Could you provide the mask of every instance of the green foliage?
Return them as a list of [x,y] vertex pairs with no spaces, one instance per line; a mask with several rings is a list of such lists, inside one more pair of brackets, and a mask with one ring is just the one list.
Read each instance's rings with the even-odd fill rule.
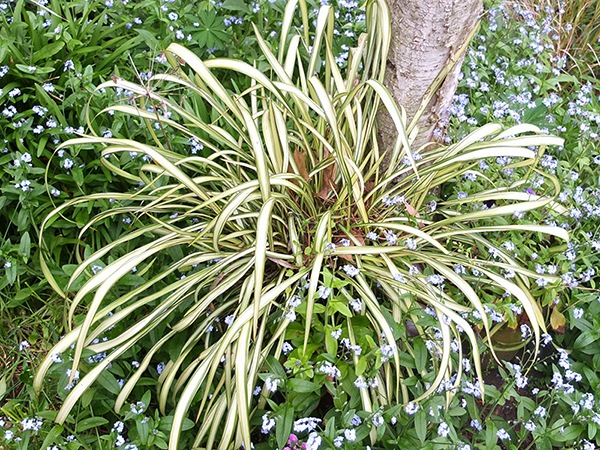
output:
[[[103,2],[73,1],[35,2],[21,0],[7,2],[0,15],[0,97],[3,107],[0,123],[4,140],[0,157],[0,217],[4,225],[0,245],[0,259],[11,266],[0,270],[0,290],[4,305],[27,286],[50,292],[35,258],[25,258],[18,252],[21,236],[26,231],[32,239],[31,255],[36,254],[39,218],[65,201],[78,195],[134,188],[131,182],[115,178],[99,161],[90,147],[77,152],[56,152],[56,146],[79,132],[147,139],[147,132],[132,120],[113,123],[108,116],[96,114],[123,96],[121,91],[106,94],[100,91],[90,98],[97,86],[114,75],[143,82],[166,61],[163,52],[171,42],[184,40],[197,55],[210,58],[215,55],[259,60],[251,22],[256,21],[261,29],[266,17],[276,24],[283,12],[283,4],[269,2],[249,8],[242,2],[228,2],[221,8],[206,0],[174,5],[160,0],[147,0],[140,2],[107,1]],[[57,268],[78,262],[70,247],[76,240],[78,231],[89,219],[94,206],[88,206],[71,217],[59,217],[52,225],[63,234],[50,244]],[[336,40],[336,50],[357,41],[353,33],[364,29],[364,20],[343,25],[351,34]],[[91,250],[115,238],[109,229],[94,236]],[[135,157],[122,156],[121,165],[136,164]],[[29,307],[40,308],[41,304],[34,302]],[[276,38],[268,36],[267,41],[273,44]]]
[[[180,448],[190,448],[199,433],[217,442],[228,431],[210,418],[194,423],[206,392],[204,411],[220,413],[223,425],[238,394],[237,347],[247,337],[248,361],[263,361],[245,372],[257,375],[248,386],[250,432],[255,448],[351,447],[396,448],[592,448],[598,441],[598,302],[598,176],[596,81],[579,75],[592,60],[554,57],[569,39],[565,18],[576,10],[576,1],[550,12],[511,4],[492,7],[469,51],[448,126],[448,146],[413,156],[421,178],[431,162],[440,165],[441,198],[433,198],[424,179],[407,195],[411,178],[409,153],[397,167],[410,178],[386,199],[385,168],[378,168],[380,184],[368,182],[378,175],[364,172],[377,160],[370,119],[378,95],[373,84],[339,89],[337,82],[323,84],[334,114],[327,117],[321,98],[306,78],[311,60],[304,43],[314,36],[316,5],[308,4],[305,16],[294,17],[286,39],[275,25],[284,18],[284,3],[145,2],[55,2],[42,6],[29,2],[8,2],[0,30],[2,108],[15,107],[0,116],[6,147],[0,158],[2,242],[0,248],[2,359],[0,363],[1,446],[6,448],[133,449],[167,448],[179,396],[201,362],[218,361],[218,352],[210,353],[236,322],[254,325],[254,312],[235,316],[253,303],[257,276],[226,260],[195,264],[191,255],[213,253],[215,258],[254,246],[263,203],[246,123],[222,102],[229,99],[252,113],[270,175],[284,164],[279,135],[288,136],[288,152],[307,147],[314,159],[288,157],[289,171],[268,179],[273,200],[266,240],[264,293],[322,259],[310,320],[308,289],[302,279],[265,308],[257,322],[264,335],[236,335],[210,383],[201,384],[179,434]],[[106,270],[114,281],[94,319],[79,362],[79,386],[108,357],[117,338],[134,341],[131,332],[167,299],[186,297],[163,320],[108,365],[74,405],[62,425],[55,423],[58,406],[71,395],[69,375],[76,349],[67,348],[59,355],[50,350],[69,326],[68,306],[74,327],[83,326],[95,292],[72,304],[72,297]],[[443,156],[481,123],[501,122],[507,129],[523,121],[565,138],[564,147],[539,147],[536,156],[541,164],[520,166],[526,160],[493,156],[443,168]],[[180,40],[208,65],[214,57],[231,57],[248,62],[276,84],[274,89],[226,66],[208,68],[223,85],[227,95],[186,92],[181,81],[150,76],[165,69],[168,44]],[[335,11],[329,49],[315,50],[318,77],[325,81],[337,63],[341,79],[356,79],[345,71],[360,59],[353,50],[365,25],[361,9],[332,2]],[[507,281],[529,282],[529,290],[552,337],[532,367],[535,345],[529,316],[516,297],[481,275],[480,267],[510,278],[512,268],[492,256],[496,248],[523,269]],[[449,365],[438,389],[416,403],[442,372],[445,345],[440,308],[453,308],[475,333],[485,389],[481,394],[472,341],[452,320]],[[115,152],[111,136],[152,146],[208,195],[225,194],[209,205],[137,148]],[[287,54],[296,56],[290,76],[308,99],[308,119],[292,95],[284,93],[272,60],[286,61]],[[473,286],[489,322],[449,277],[441,290],[426,281],[444,265]],[[213,304],[185,331],[170,328],[201,300],[235,276],[241,281],[215,294]],[[163,247],[122,276],[110,275],[128,253],[152,244]],[[204,17],[214,18],[211,27],[222,38],[223,48],[200,47],[198,26]],[[238,211],[222,224],[216,252],[213,231],[197,232],[234,200]],[[75,145],[55,150],[77,126],[108,144]],[[320,252],[314,241],[318,222],[330,211],[328,232],[336,251]],[[45,224],[45,277],[39,261],[38,230],[48,211],[73,200]],[[337,156],[318,149],[363,148],[345,174]],[[353,174],[362,176],[368,223],[355,205]],[[43,356],[48,354],[47,381],[36,395],[31,382]],[[202,85],[190,67],[173,60],[169,74]],[[542,224],[571,229],[569,245],[535,227]],[[561,194],[544,207],[523,211],[518,203],[553,198],[558,180]],[[269,103],[288,121],[268,125]],[[367,287],[375,296],[381,316],[364,300]],[[117,89],[125,80],[138,80],[138,92]],[[477,265],[478,273],[449,262],[451,257]],[[515,212],[487,218],[489,211],[508,206]],[[398,362],[384,333],[386,323],[394,338]],[[302,427],[310,416],[322,419],[313,431]],[[242,183],[251,192],[243,201],[233,187]],[[564,283],[544,287],[549,275],[562,276]],[[299,56],[289,48],[300,29]],[[197,122],[186,120],[168,105],[180,107]],[[116,88],[96,89],[113,75]],[[361,145],[351,130],[353,121],[364,137]],[[461,223],[468,214],[480,212],[480,219]],[[405,285],[391,278],[395,270],[404,275]],[[395,232],[398,245],[390,246],[385,238]],[[491,346],[499,359],[511,359],[512,364],[494,362]],[[259,45],[252,21],[266,41]],[[354,277],[345,272],[346,265],[359,269]],[[365,238],[369,230],[378,234],[376,242]],[[486,146],[496,141],[490,126]],[[396,390],[397,374],[402,375],[399,396]],[[424,236],[442,244],[449,256]],[[115,102],[126,109],[107,111]],[[330,287],[327,300],[318,294]],[[109,158],[97,158],[102,147]],[[400,222],[408,231],[391,228]],[[8,96],[16,86],[22,94]],[[460,234],[446,235],[461,226]]]
[[[95,382],[121,368],[132,351],[145,346],[140,366],[119,391],[114,410],[119,414],[156,354],[179,341],[159,378],[155,398],[163,414],[174,408],[169,448],[178,448],[185,417],[197,407],[200,422],[193,446],[249,447],[256,433],[255,420],[264,410],[279,423],[275,437],[279,447],[287,442],[293,421],[316,411],[323,398],[332,395],[337,409],[321,411],[328,424],[321,439],[336,440],[336,420],[345,427],[356,408],[372,422],[356,432],[374,443],[382,439],[381,415],[398,416],[402,405],[427,399],[456,373],[456,388],[462,375],[461,333],[470,345],[480,396],[484,392],[479,335],[491,344],[492,299],[508,291],[528,314],[536,349],[545,325],[530,282],[540,276],[524,267],[486,234],[518,229],[508,224],[494,225],[493,219],[543,207],[561,210],[553,201],[560,187],[556,178],[539,172],[554,185],[554,196],[538,196],[521,192],[517,178],[508,188],[491,188],[467,198],[437,203],[430,194],[435,186],[466,173],[482,158],[513,157],[515,170],[535,171],[536,153],[529,148],[560,145],[563,141],[524,124],[504,131],[497,125],[484,126],[454,145],[432,149],[422,155],[409,151],[414,130],[381,83],[390,31],[387,5],[374,1],[367,6],[368,34],[350,58],[345,76],[339,70],[330,44],[334,31],[333,10],[321,7],[311,48],[306,48],[307,35],[296,34],[291,26],[296,2],[287,3],[277,58],[256,29],[258,45],[270,67],[269,76],[241,60],[219,59],[202,60],[180,44],[171,44],[165,53],[174,71],[150,77],[146,86],[116,78],[100,85],[97,90],[112,88],[130,91],[129,102],[111,106],[109,110],[146,122],[149,141],[90,135],[64,142],[59,148],[101,144],[104,166],[142,186],[137,192],[94,194],[69,201],[46,218],[42,229],[64,210],[91,201],[116,200],[85,227],[123,216],[130,228],[108,245],[88,255],[72,274],[65,292],[76,290],[68,315],[71,324],[80,306],[88,311],[42,363],[33,386],[39,390],[56,354],[64,354],[74,344],[73,367],[67,385],[73,384],[78,367],[86,374],[71,389],[55,419],[62,425]],[[386,167],[376,140],[375,112],[383,106],[396,123],[398,137]],[[114,163],[121,154],[142,153],[147,164],[120,169]],[[567,240],[565,230],[539,225],[517,227]],[[268,398],[276,379],[290,391],[283,404]],[[84,275],[89,267],[108,256],[115,258],[90,278]],[[182,141],[191,140],[203,153],[190,156],[180,150]],[[42,266],[52,287],[64,294],[44,258]],[[494,198],[498,205],[493,209],[473,211],[472,205]],[[413,343],[406,338],[405,320],[413,323],[419,337]],[[218,80],[236,78],[244,90],[231,91]],[[91,367],[85,363],[86,352],[107,354]],[[251,395],[258,379],[265,379],[265,387],[257,400]],[[287,338],[295,347],[287,358],[281,354]],[[306,4],[299,1],[304,23],[308,20]],[[452,404],[453,390],[447,389],[445,404]],[[558,281],[558,277],[545,276],[545,283]],[[210,120],[201,112],[213,109]],[[346,352],[357,344],[362,351]],[[154,334],[150,348],[144,341]],[[515,280],[502,276],[510,270]],[[347,344],[337,344],[341,333]],[[450,348],[459,348],[457,360]]]
[[[596,81],[577,76],[583,64],[582,59],[556,58],[551,51],[556,49],[554,36],[565,37],[550,25],[565,19],[559,8],[530,10],[514,5],[498,5],[490,10],[463,68],[465,78],[460,82],[450,126],[459,136],[470,131],[470,124],[495,118],[511,124],[527,121],[549,132],[565,138],[564,147],[550,148],[540,159],[543,169],[560,179],[562,189],[557,201],[566,209],[563,215],[544,210],[518,215],[513,221],[524,224],[545,223],[571,230],[572,241],[566,246],[548,242],[535,249],[530,244],[543,242],[538,235],[525,233],[495,236],[505,243],[514,243],[514,255],[540,274],[550,269],[562,274],[564,285],[545,291],[541,300],[545,320],[550,326],[558,353],[544,348],[539,363],[530,371],[519,368],[527,378],[527,387],[512,390],[503,385],[510,409],[517,405],[516,414],[498,413],[509,418],[508,424],[514,431],[511,442],[502,441],[507,448],[519,448],[525,443],[534,447],[565,446],[569,448],[592,448],[597,444],[596,419],[597,410],[596,395],[598,361],[595,357],[595,336],[589,320],[598,308],[598,207],[598,191],[600,184],[596,169],[600,163],[597,151],[598,125],[594,119],[598,112]],[[507,159],[487,160],[476,179],[457,179],[455,186],[447,185],[446,195],[470,195],[480,189],[483,178],[502,176],[509,184],[515,173],[506,170]],[[511,325],[498,331],[498,340],[520,343],[523,328],[509,331],[520,323]],[[530,192],[542,193],[550,186],[534,174],[523,187]],[[479,419],[484,429],[471,441],[474,446],[482,443],[486,432],[485,422],[471,412],[470,417]],[[530,414],[539,405],[547,409],[547,415]],[[514,358],[514,351],[506,354],[505,358]],[[495,411],[486,416],[494,420]],[[567,9],[578,2],[561,6]]]
[[209,48],[222,47],[224,43],[229,37],[225,32],[225,28],[221,17],[219,17],[215,11],[212,10],[202,15],[199,19],[199,26],[197,31],[193,29],[187,29],[190,31],[196,31],[195,36],[200,46]]

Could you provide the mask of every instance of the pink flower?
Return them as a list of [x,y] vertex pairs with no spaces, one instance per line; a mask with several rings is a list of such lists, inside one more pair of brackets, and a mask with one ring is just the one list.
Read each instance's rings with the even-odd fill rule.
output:
[[287,444],[289,445],[293,445],[294,446],[298,443],[298,439],[296,435],[292,434],[290,434]]

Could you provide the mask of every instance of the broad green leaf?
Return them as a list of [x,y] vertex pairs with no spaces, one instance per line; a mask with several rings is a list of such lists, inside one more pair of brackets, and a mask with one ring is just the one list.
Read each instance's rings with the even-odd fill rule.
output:
[[299,378],[290,378],[287,383],[291,391],[301,393],[307,393],[316,392],[320,390],[322,386],[321,384],[312,382],[308,380],[306,380]]
[[360,376],[366,371],[368,362],[366,358],[365,357],[361,357],[358,361],[355,371],[357,376]]
[[428,352],[426,347],[424,343],[421,339],[415,339],[413,343],[414,356],[417,372],[424,372],[428,359]]
[[[51,446],[52,444],[57,443],[60,437],[64,430],[64,427],[61,425],[54,425],[50,431],[49,431],[41,445],[39,450],[44,450]],[[105,420],[104,424],[108,422],[108,420],[101,418],[92,418],[88,419],[84,419],[77,424],[77,431],[79,431],[79,425],[87,420],[94,419],[98,419]]]
[[420,408],[415,415],[415,430],[420,441],[423,443],[425,442],[427,432],[428,424],[428,420],[427,415],[424,410]]
[[[292,426],[294,421],[294,410],[290,404],[286,404],[279,413],[278,425],[276,428],[276,437],[279,448],[284,448],[290,436],[292,430]],[[304,381],[303,379],[298,381]]]
[[252,14],[252,11],[248,4],[242,0],[225,0],[221,6],[226,9],[233,11],[238,11],[244,13],[244,15]]
[[108,419],[101,417],[93,417],[85,419],[77,422],[76,429],[77,432],[81,432],[92,428],[99,427],[108,423]]
[[575,341],[573,345],[574,349],[581,350],[585,351],[590,349],[588,347],[599,339],[600,339],[600,335],[595,331],[586,331],[579,335]]

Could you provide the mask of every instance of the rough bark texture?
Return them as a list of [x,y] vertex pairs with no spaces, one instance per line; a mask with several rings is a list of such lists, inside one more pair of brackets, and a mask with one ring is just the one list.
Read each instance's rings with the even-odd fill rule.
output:
[[[427,90],[446,62],[466,40],[476,23],[482,11],[482,0],[388,0],[391,14],[392,35],[385,79],[385,83],[399,105],[406,108],[409,123],[419,106]],[[433,132],[442,114],[450,105],[457,86],[462,58],[446,79],[418,124],[419,134],[412,146],[413,151],[432,139]],[[380,114],[378,118],[381,144],[385,152],[393,147],[397,135],[394,125],[388,115]]]

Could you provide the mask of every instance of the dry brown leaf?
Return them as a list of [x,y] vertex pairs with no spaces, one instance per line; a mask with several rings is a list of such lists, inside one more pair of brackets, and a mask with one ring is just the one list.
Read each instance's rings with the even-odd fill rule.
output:
[[[337,163],[333,163],[327,167],[322,171],[323,179],[323,183],[318,195],[321,199],[326,200],[331,192],[337,190],[337,186],[334,182],[335,177],[337,170]],[[324,162],[330,156],[330,152],[324,147]]]
[[305,153],[298,150],[293,151],[293,157],[300,172],[300,174],[304,179],[308,181],[309,180],[309,176],[308,172],[306,168],[306,155]]
[[268,259],[284,267],[291,269],[298,269],[299,267],[284,260],[277,258],[268,257]]
[[354,263],[354,261],[351,255],[343,254],[341,255],[337,255],[340,257],[351,263]]
[[560,334],[564,334],[565,330],[566,320],[565,316],[555,307],[551,315],[550,320],[550,324],[552,329],[556,332]]

